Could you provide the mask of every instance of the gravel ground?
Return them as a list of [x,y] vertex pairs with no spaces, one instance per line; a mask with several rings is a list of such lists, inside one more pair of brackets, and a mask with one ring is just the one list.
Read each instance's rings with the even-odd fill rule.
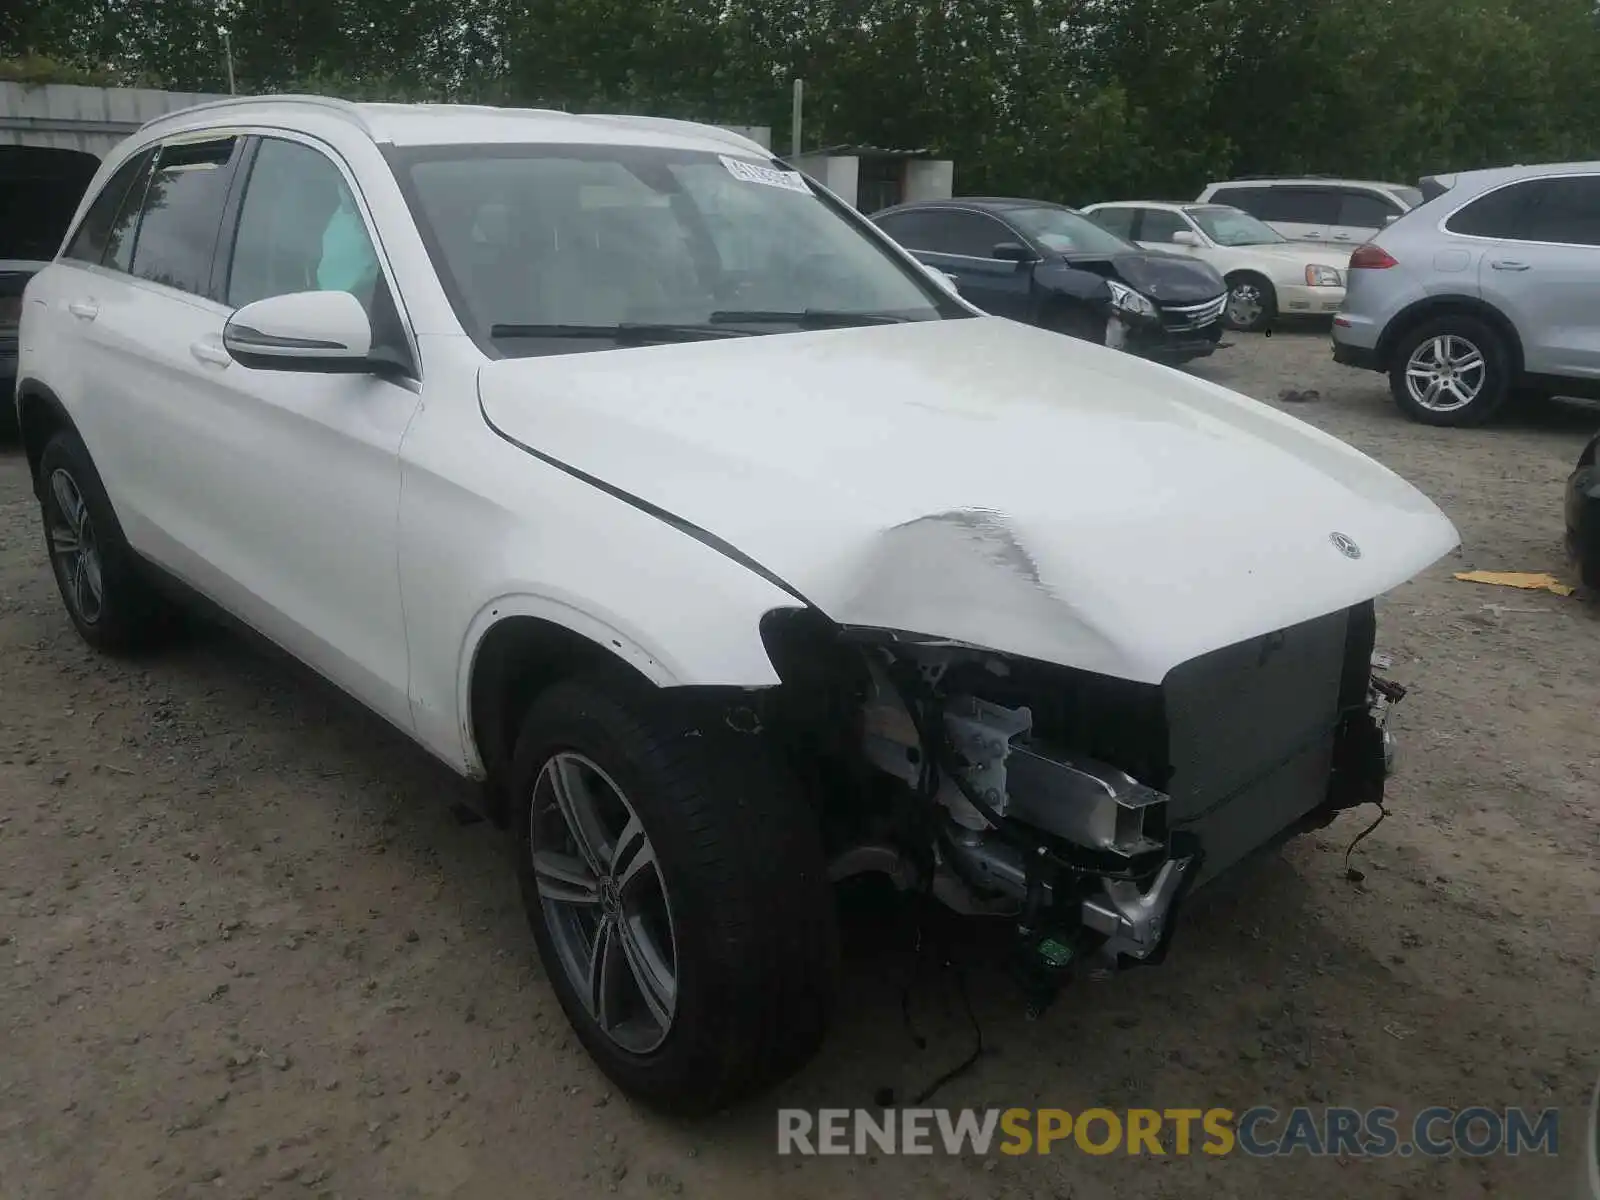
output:
[[[22,460],[0,452],[0,1197],[28,1198],[633,1196],[1019,1198],[1552,1197],[1573,1163],[1543,1159],[1380,1160],[1110,1157],[778,1159],[773,1108],[870,1105],[881,1086],[910,1096],[970,1051],[957,971],[930,969],[912,1012],[927,1047],[915,1045],[899,1006],[910,952],[895,920],[862,918],[849,932],[842,1016],[821,1057],[776,1094],[700,1125],[661,1120],[615,1096],[570,1035],[532,950],[498,833],[457,817],[463,787],[395,734],[298,670],[222,632],[200,632],[160,659],[131,665],[98,661],[71,633],[47,571]],[[938,1094],[941,1105],[1245,1107],[1260,1104],[1563,1106],[1569,1135],[1596,1070],[1596,897],[1600,895],[1600,675],[1594,668],[1600,613],[1578,600],[1457,583],[1450,572],[1468,567],[1561,571],[1559,486],[1600,413],[1558,406],[1486,431],[1438,431],[1404,422],[1379,379],[1332,365],[1324,331],[1241,338],[1196,372],[1287,409],[1374,455],[1429,492],[1459,524],[1464,549],[1382,602],[1380,644],[1411,693],[1395,716],[1404,751],[1389,818],[1357,851],[1365,882],[1344,879],[1342,850],[1367,819],[1352,813],[1222,894],[1198,897],[1167,966],[1069,990],[1032,1024],[1011,984],[988,973],[964,973],[989,1054]],[[1308,402],[1280,402],[1285,388],[1320,393]]]

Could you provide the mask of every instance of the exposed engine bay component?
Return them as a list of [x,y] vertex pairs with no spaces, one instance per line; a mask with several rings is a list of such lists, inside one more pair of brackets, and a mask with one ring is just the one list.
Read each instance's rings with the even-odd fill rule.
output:
[[1104,880],[1102,894],[1083,900],[1082,913],[1085,925],[1107,937],[1101,953],[1110,959],[1122,954],[1137,959],[1147,959],[1161,944],[1168,911],[1182,886],[1192,858],[1169,859],[1161,868],[1147,891],[1130,881]]
[[1006,767],[1012,788],[1012,811],[1016,818],[1076,844],[1130,856],[1161,849],[1168,797],[1114,767],[1070,753],[1043,753],[1035,747],[1022,746],[1015,748]]

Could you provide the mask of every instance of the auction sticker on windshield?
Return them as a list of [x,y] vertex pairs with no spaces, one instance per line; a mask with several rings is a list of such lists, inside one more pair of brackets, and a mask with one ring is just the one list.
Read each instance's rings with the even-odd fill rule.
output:
[[807,184],[799,172],[782,170],[768,167],[720,154],[719,159],[733,176],[743,181],[767,185],[811,195]]

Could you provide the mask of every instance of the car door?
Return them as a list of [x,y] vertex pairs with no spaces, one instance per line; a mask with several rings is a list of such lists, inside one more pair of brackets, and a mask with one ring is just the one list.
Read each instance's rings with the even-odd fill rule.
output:
[[1481,244],[1483,251],[1479,264],[1480,295],[1512,320],[1522,343],[1525,369],[1531,373],[1582,379],[1600,379],[1600,174],[1546,177],[1521,181],[1485,194],[1445,219],[1446,231]]
[[[183,446],[183,518],[173,526],[186,563],[250,623],[402,728],[411,729],[407,649],[398,576],[399,447],[419,400],[415,350],[400,317],[355,180],[329,150],[308,139],[282,135],[255,139],[226,223],[214,284],[219,301],[213,326],[198,339],[203,384],[183,411],[168,407],[158,423],[166,437]],[[273,296],[322,289],[355,293],[373,324],[373,346],[411,367],[392,376],[250,369],[219,353],[222,324],[237,307]]]
[[1204,259],[1200,246],[1180,244],[1174,240],[1174,235],[1180,232],[1190,233],[1199,241],[1200,234],[1183,214],[1164,209],[1142,208],[1135,210],[1138,214],[1134,240],[1143,248],[1179,254]]
[[1392,220],[1403,214],[1404,210],[1394,199],[1379,191],[1362,188],[1345,187],[1340,189],[1338,217],[1329,231],[1329,241],[1333,244],[1351,248],[1371,240]]
[[877,221],[881,228],[923,262],[955,278],[962,296],[987,313],[1027,321],[1033,317],[1033,263],[995,258],[993,252],[998,244],[1011,243],[1027,247],[1025,239],[990,214],[965,209],[925,208],[886,215]]
[[173,441],[172,415],[187,412],[203,397],[213,365],[202,362],[195,348],[213,343],[218,355],[224,310],[208,295],[215,247],[244,139],[230,134],[167,141],[145,154],[95,255],[98,197],[68,250],[85,256],[58,293],[62,311],[73,323],[73,375],[67,402],[117,512],[122,531],[134,549],[168,569],[179,569],[184,528],[193,519],[194,501],[183,479],[182,441]]

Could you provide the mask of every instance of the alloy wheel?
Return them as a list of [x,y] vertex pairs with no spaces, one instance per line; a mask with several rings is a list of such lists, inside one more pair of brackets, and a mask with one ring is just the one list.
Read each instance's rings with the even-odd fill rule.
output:
[[103,611],[103,576],[101,552],[94,527],[80,488],[67,469],[57,468],[50,476],[46,505],[46,526],[51,557],[66,600],[77,617],[88,626],[98,623]]
[[669,899],[654,847],[635,810],[617,784],[591,760],[572,751],[553,753],[536,776],[531,802],[528,847],[544,919],[562,967],[598,1028],[621,1049],[644,1055],[659,1047],[670,1032],[676,1011],[678,984],[676,941]]
[[1405,383],[1409,396],[1422,408],[1441,413],[1457,411],[1473,403],[1483,391],[1487,377],[1487,363],[1481,350],[1465,338],[1455,334],[1441,334],[1424,340],[1413,350],[1407,363]]
[[1264,299],[1259,286],[1248,282],[1242,282],[1237,284],[1230,290],[1227,307],[1229,322],[1240,328],[1249,328],[1259,321],[1265,309]]

